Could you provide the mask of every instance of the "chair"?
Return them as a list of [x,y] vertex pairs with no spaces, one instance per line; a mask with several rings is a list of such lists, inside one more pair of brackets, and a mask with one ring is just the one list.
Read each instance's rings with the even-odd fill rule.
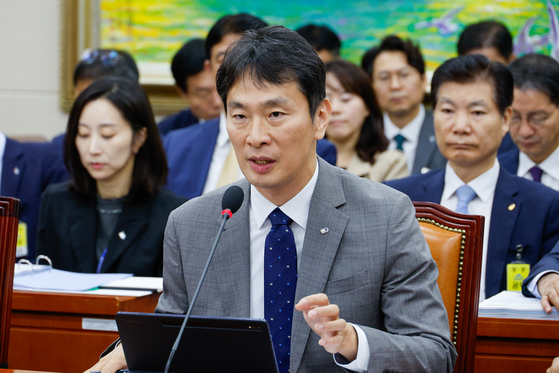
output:
[[451,339],[455,346],[458,354],[454,372],[474,372],[475,352],[481,270],[484,223],[484,216],[458,214],[437,204],[429,202],[413,202],[416,209],[416,216],[434,259],[439,269],[438,283],[449,320]]
[[7,197],[0,197],[0,368],[7,368],[8,351],[13,285],[13,279],[14,273],[16,252],[20,202],[18,199]]

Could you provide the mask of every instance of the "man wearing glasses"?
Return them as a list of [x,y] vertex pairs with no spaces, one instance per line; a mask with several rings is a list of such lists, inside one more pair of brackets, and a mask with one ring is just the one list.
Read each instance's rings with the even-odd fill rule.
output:
[[403,151],[408,161],[408,169],[411,174],[424,173],[432,169],[439,169],[445,166],[446,160],[439,151],[436,144],[433,126],[433,116],[431,111],[426,111],[422,103],[424,98],[427,81],[425,75],[425,65],[420,49],[409,40],[405,41],[396,36],[392,35],[386,37],[380,45],[370,50],[372,64],[369,70],[374,91],[379,105],[384,112],[384,127],[385,133],[390,142],[389,149],[397,149]]
[[499,158],[502,167],[508,171],[521,177],[541,183],[555,190],[559,190],[559,91],[559,63],[549,56],[538,54],[528,54],[516,60],[509,66],[514,78],[514,100],[512,106],[513,114],[509,131],[514,142],[519,148],[502,154]]

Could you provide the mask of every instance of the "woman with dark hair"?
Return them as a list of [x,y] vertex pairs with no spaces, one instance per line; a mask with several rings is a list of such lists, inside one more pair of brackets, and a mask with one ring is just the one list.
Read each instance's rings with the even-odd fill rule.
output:
[[405,155],[397,150],[388,150],[388,141],[384,134],[383,127],[382,115],[375,98],[370,81],[365,72],[354,64],[341,60],[335,60],[326,64],[326,94],[332,106],[331,118],[326,131],[326,136],[337,148],[337,166],[341,167],[356,175],[380,182],[386,180],[401,178],[409,175]]
[[165,154],[148,99],[138,83],[122,78],[109,77],[96,80],[77,97],[70,113],[65,141],[65,165],[74,179],[68,182],[52,185],[42,194],[36,253],[50,256],[54,268],[71,271],[92,273],[109,272],[130,273],[141,276],[162,276],[163,236],[168,214],[186,200],[162,188],[166,181],[167,167]]

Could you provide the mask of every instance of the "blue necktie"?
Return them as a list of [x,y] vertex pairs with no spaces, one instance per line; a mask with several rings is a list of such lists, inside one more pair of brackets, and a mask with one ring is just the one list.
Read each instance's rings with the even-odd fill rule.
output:
[[399,134],[395,136],[394,139],[396,141],[397,145],[396,149],[402,151],[403,151],[403,144],[406,140],[406,139],[403,135]]
[[274,349],[280,373],[289,373],[291,328],[297,277],[297,253],[293,233],[290,227],[292,220],[277,207],[269,216],[272,227],[266,238],[265,244],[264,275],[264,305],[265,317],[269,324]]
[[469,214],[468,207],[469,202],[473,200],[476,196],[475,191],[471,187],[467,185],[463,185],[456,190],[456,194],[459,200],[456,208],[456,212],[464,214]]

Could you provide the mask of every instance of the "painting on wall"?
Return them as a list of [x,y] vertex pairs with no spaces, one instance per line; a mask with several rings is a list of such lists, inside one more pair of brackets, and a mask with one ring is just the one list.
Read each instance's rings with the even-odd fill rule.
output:
[[460,33],[466,25],[486,19],[494,19],[507,25],[515,39],[515,52],[519,55],[530,52],[545,53],[559,59],[559,23],[556,12],[559,8],[559,0],[390,0],[283,0],[279,3],[247,0],[62,0],[62,14],[63,24],[61,58],[61,107],[68,112],[73,102],[72,71],[84,49],[100,47],[122,49],[131,52],[140,67],[141,82],[157,114],[170,114],[183,108],[184,104],[175,91],[170,70],[170,60],[183,43],[194,37],[204,38],[215,21],[225,14],[245,12],[261,17],[270,24],[280,24],[293,29],[310,22],[329,25],[342,39],[342,57],[358,64],[365,51],[378,43],[385,35],[396,34],[420,44],[426,63],[428,77],[443,61],[456,55],[456,43]]
[[493,19],[505,23],[515,38],[517,55],[535,51],[548,54],[557,53],[557,16],[553,4],[548,0],[509,0],[491,1],[469,0],[395,0],[389,1],[369,0],[283,0],[280,7],[276,2],[237,0],[101,0],[100,34],[102,47],[123,49],[132,53],[139,63],[145,81],[173,83],[169,70],[169,61],[184,42],[194,37],[205,37],[209,29],[218,18],[229,13],[247,12],[262,18],[270,24],[280,24],[293,29],[310,22],[329,25],[342,39],[342,57],[359,64],[363,53],[381,40],[385,35],[394,34],[419,42],[426,61],[427,69],[432,71],[445,60],[456,55],[456,42],[465,25],[487,19]]

